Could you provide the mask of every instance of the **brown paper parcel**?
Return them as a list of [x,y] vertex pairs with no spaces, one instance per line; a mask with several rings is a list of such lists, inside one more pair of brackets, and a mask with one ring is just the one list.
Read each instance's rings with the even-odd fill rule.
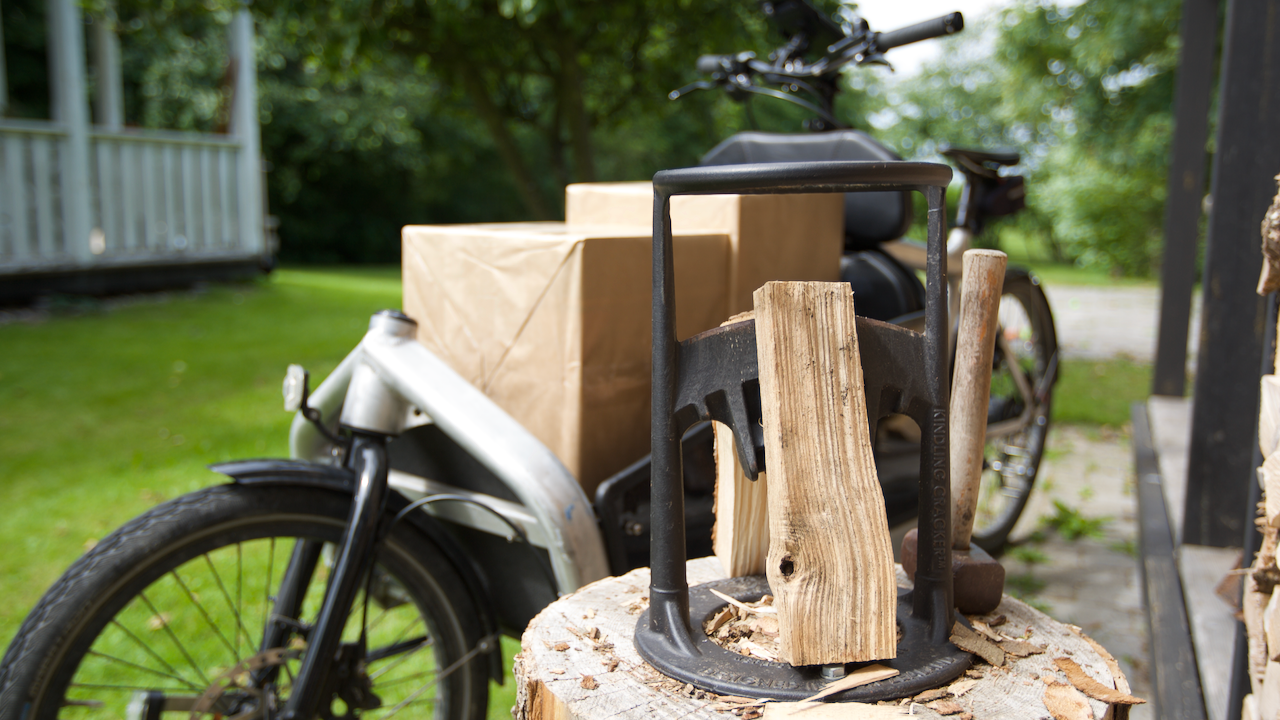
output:
[[[843,242],[844,205],[842,193],[807,195],[714,195],[673,197],[671,207],[673,229],[677,232],[715,232],[729,235],[729,263],[728,311],[731,315],[753,309],[753,292],[770,280],[838,281]],[[652,227],[653,193],[650,182],[572,184],[566,188],[566,220],[569,225],[604,223],[645,227]]]
[[[408,226],[403,231],[404,311],[419,323],[418,340],[483,392],[551,449],[577,477],[590,497],[598,483],[650,452],[651,361],[651,231],[646,227],[569,227],[559,222],[446,226]],[[717,326],[727,318],[728,240],[722,233],[678,233],[674,239],[677,333],[681,339]]]

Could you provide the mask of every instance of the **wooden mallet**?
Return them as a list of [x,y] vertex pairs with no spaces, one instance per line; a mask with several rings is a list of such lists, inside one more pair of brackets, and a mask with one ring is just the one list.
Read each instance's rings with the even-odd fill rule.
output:
[[[952,564],[956,607],[965,614],[981,614],[993,611],[1001,602],[1005,576],[1004,568],[984,550],[970,543],[981,481],[992,369],[1000,300],[1007,259],[1002,251],[974,249],[964,254],[959,325],[950,407],[950,442],[952,518]],[[904,570],[913,578],[917,553],[916,531],[912,530],[903,540],[902,555]]]

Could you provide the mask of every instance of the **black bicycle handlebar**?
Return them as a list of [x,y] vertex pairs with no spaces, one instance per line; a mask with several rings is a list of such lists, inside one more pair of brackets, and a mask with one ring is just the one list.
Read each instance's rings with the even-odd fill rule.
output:
[[733,55],[702,55],[697,59],[696,68],[698,73],[705,75],[709,75],[723,70],[726,64],[726,60],[732,60]]
[[954,12],[949,14],[896,30],[875,34],[875,45],[882,51],[925,40],[953,34],[960,31],[964,28],[963,15],[959,12]]

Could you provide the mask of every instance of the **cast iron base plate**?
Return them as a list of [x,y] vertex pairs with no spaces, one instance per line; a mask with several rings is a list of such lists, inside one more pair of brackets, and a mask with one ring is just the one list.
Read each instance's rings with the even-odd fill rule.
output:
[[[638,652],[647,661],[664,674],[702,689],[721,694],[792,701],[805,699],[821,691],[830,681],[821,677],[819,666],[794,667],[788,664],[749,657],[724,649],[706,636],[702,629],[705,622],[727,604],[710,592],[712,588],[738,600],[748,602],[757,600],[770,591],[764,575],[714,581],[690,589],[690,610],[696,654],[680,653],[675,644],[649,628],[649,609],[638,620],[635,641]],[[825,701],[875,701],[907,697],[947,683],[959,677],[970,665],[972,656],[948,642],[938,645],[928,644],[926,623],[911,616],[910,591],[899,589],[896,620],[903,634],[896,659],[878,661],[901,672],[897,676],[828,696]],[[850,672],[868,663],[847,665]]]

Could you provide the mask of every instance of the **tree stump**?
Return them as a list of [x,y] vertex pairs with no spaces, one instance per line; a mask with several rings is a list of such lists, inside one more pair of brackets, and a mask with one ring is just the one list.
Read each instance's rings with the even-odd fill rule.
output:
[[[530,622],[515,662],[518,703],[513,714],[519,720],[581,720],[675,718],[694,720],[786,717],[801,707],[799,703],[751,703],[704,692],[658,673],[638,656],[633,643],[635,623],[648,602],[649,569],[639,569],[620,577],[603,579],[553,603]],[[911,713],[918,718],[969,718],[1023,720],[1027,718],[1126,718],[1131,702],[1128,684],[1113,657],[1076,627],[1059,622],[1007,595],[993,614],[973,617],[974,630],[960,642],[977,644],[988,659],[977,659],[967,674],[948,686],[894,703],[875,705],[841,703],[807,709],[798,716],[805,720],[896,717]],[[724,577],[715,557],[689,561],[688,573],[691,586]],[[899,585],[910,585],[898,568]]]

